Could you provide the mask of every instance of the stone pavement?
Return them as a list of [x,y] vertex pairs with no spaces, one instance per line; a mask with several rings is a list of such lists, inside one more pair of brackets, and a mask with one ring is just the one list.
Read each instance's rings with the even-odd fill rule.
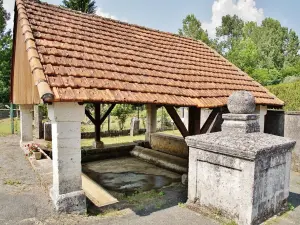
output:
[[[114,224],[119,225],[131,224],[130,225],[140,224],[147,225],[153,224],[158,225],[177,225],[186,224],[216,225],[220,223],[182,207],[176,206],[154,212],[149,215],[143,216],[136,215],[134,212],[130,212],[125,215],[113,215],[109,217],[90,216],[86,215],[82,216],[74,215],[58,214],[54,212],[49,195],[49,191],[44,189],[41,185],[38,177],[31,167],[30,163],[25,158],[19,146],[19,137],[15,136],[0,137],[0,224],[23,225],[30,225],[34,224],[41,225],[59,225],[63,224],[67,225],[80,224],[95,225],[93,224],[108,225]],[[290,201],[295,209],[281,216],[272,219],[266,224],[277,224],[281,225],[290,224],[300,224],[300,174],[292,173]]]

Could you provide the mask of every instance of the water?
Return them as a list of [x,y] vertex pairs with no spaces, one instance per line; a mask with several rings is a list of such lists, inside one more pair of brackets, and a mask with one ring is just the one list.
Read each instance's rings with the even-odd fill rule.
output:
[[132,172],[112,173],[99,173],[91,170],[84,172],[92,179],[106,189],[117,192],[128,193],[132,193],[136,191],[148,191],[154,189],[159,189],[165,186],[167,186],[174,182],[175,180],[171,178],[165,176],[139,173]]

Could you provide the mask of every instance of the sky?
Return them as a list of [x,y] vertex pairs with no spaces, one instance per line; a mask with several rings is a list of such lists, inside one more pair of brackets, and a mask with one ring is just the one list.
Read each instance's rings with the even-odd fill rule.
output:
[[[232,15],[236,14],[245,21],[254,21],[259,24],[265,17],[271,17],[280,21],[282,25],[292,29],[300,36],[300,16],[299,12],[300,4],[300,0],[212,0],[126,0],[96,0],[96,5],[98,6],[97,13],[99,15],[155,29],[174,33],[178,33],[178,29],[182,27],[182,21],[186,15],[193,13],[201,21],[203,28],[207,30],[210,37],[214,37],[215,33],[215,27],[220,26],[222,16],[229,14]],[[14,0],[4,0],[4,6],[7,11],[10,12],[13,19],[14,4]],[[43,0],[51,4],[60,5],[63,0]],[[12,28],[13,24],[12,19],[8,22],[8,28]]]

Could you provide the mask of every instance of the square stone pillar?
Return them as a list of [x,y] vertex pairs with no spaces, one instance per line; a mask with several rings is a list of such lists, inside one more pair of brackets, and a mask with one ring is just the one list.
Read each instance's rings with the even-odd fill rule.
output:
[[28,142],[33,141],[33,114],[32,116],[33,105],[20,105],[20,128],[21,136],[20,145],[22,146],[24,142]]
[[259,119],[260,131],[262,133],[264,133],[265,119],[265,117],[267,113],[267,106],[260,105],[256,106],[256,108],[255,113],[259,115]]
[[146,105],[147,115],[147,120],[146,129],[145,140],[149,142],[150,142],[150,139],[151,133],[155,133],[157,128],[157,109],[156,105],[151,104],[147,104],[149,105]]
[[282,211],[287,205],[287,200],[289,193],[289,188],[291,161],[291,151],[295,145],[295,141],[290,139],[259,132],[259,115],[253,114],[255,110],[255,100],[251,93],[243,91],[239,91],[232,94],[229,98],[228,103],[228,108],[231,114],[223,114],[224,121],[221,132],[193,136],[185,138],[189,149],[188,195],[188,203],[206,209],[220,212],[225,216],[233,220],[240,225],[252,225],[259,224],[270,217]]
[[54,103],[48,106],[48,114],[52,124],[52,143],[53,165],[53,186],[50,192],[50,195],[57,211],[71,213],[86,213],[86,198],[82,189],[81,170],[81,122],[84,118],[85,113],[84,106],[77,103]]

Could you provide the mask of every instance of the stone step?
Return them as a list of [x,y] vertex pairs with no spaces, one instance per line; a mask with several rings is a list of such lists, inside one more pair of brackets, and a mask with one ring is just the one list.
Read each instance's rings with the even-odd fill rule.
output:
[[154,150],[145,148],[140,146],[136,146],[130,153],[134,156],[142,159],[157,166],[176,172],[182,174],[187,173],[188,169],[188,160],[175,156],[174,156]]

